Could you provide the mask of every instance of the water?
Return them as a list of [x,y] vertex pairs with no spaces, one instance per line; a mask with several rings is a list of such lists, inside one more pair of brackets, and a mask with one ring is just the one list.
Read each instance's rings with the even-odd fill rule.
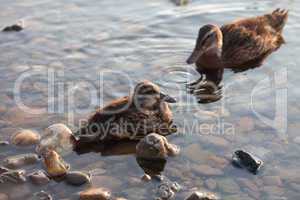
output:
[[[299,13],[300,3],[296,1],[259,0],[239,1],[195,0],[187,6],[177,7],[167,0],[87,1],[78,0],[64,1],[15,1],[1,0],[2,8],[0,14],[0,26],[10,25],[20,19],[25,21],[26,29],[21,33],[0,34],[0,113],[0,139],[6,140],[19,128],[27,128],[34,129],[42,133],[43,129],[56,122],[62,122],[75,129],[79,119],[84,117],[96,107],[103,105],[113,99],[126,95],[138,81],[145,79],[158,83],[163,90],[179,99],[179,103],[173,106],[174,120],[180,128],[178,134],[169,137],[169,141],[181,146],[181,155],[169,159],[163,173],[172,181],[177,181],[184,188],[177,195],[177,199],[184,199],[192,189],[210,190],[226,199],[299,199],[300,187],[299,137],[298,132],[300,107],[297,101],[300,96],[298,87],[300,59],[298,55],[299,49]],[[222,24],[238,18],[258,15],[272,10],[278,7],[290,9],[289,20],[284,32],[287,44],[270,56],[262,67],[235,74],[228,70],[224,74],[223,82],[225,88],[223,100],[209,104],[198,104],[193,96],[186,93],[184,82],[198,78],[192,66],[185,65],[185,61],[192,50],[198,29],[202,25],[208,23]],[[119,149],[124,147],[115,147],[116,151],[107,151],[102,157],[99,152],[92,152],[80,155],[73,153],[64,157],[75,170],[98,170],[91,185],[107,187],[117,196],[122,196],[131,199],[152,199],[155,195],[156,182],[146,183],[135,183],[143,173],[132,154],[122,155]],[[52,181],[49,185],[39,187],[28,184],[18,185],[0,185],[0,193],[6,193],[13,199],[30,199],[32,193],[43,189],[53,195],[55,199],[74,198],[76,193],[86,187],[76,188]],[[265,168],[255,177],[245,171],[233,168],[228,162],[233,151],[239,148],[244,148],[256,154],[265,161]],[[1,147],[0,159],[13,155],[26,152],[33,152],[31,148],[10,147]],[[17,106],[15,88],[21,88],[20,100],[31,109],[23,111]],[[208,170],[198,170],[207,165],[220,171],[219,175],[206,174]],[[29,172],[40,167],[35,165],[26,168]],[[217,187],[209,186],[208,182],[217,182]],[[22,80],[27,74],[29,78]],[[48,107],[48,110],[39,110]]]

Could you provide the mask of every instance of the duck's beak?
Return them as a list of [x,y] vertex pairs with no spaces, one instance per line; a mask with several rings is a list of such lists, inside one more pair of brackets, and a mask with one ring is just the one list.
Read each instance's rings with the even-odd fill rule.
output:
[[171,103],[175,103],[178,101],[176,99],[166,94],[162,93],[160,93],[160,98],[166,102]]
[[187,60],[187,62],[186,60],[187,64],[192,64],[196,62],[200,56],[201,54],[201,50],[197,50],[195,49]]

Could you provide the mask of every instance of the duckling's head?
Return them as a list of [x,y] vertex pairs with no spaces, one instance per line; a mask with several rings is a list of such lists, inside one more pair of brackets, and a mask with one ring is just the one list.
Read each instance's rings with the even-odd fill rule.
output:
[[176,99],[173,98],[168,95],[161,92],[159,87],[155,84],[151,82],[146,80],[141,82],[137,84],[134,90],[133,96],[133,100],[136,106],[137,106],[143,109],[153,109],[160,105],[161,102],[175,103]]
[[207,53],[216,55],[220,58],[222,53],[223,37],[222,33],[220,29],[217,25],[207,24],[200,28],[198,35],[198,36],[195,47],[192,54],[191,55],[187,60],[187,64],[192,64],[196,62],[204,53]]

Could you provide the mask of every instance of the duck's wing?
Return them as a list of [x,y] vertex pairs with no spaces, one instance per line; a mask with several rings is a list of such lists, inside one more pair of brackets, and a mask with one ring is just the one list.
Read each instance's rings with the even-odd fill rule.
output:
[[88,121],[90,123],[104,123],[112,117],[121,115],[125,112],[127,111],[131,104],[128,96],[112,101],[111,103],[104,107],[99,109],[92,115],[90,117]]
[[[78,135],[90,135],[92,134],[88,132],[94,126],[95,128],[99,128],[98,126],[106,126],[104,125],[112,122],[117,119],[123,115],[127,112],[129,107],[130,107],[130,98],[127,96],[113,101],[111,103],[104,107],[97,110],[92,114],[90,116],[86,125],[80,129]],[[105,128],[103,127],[99,127],[101,128]]]
[[257,63],[258,66],[262,60],[273,51],[278,48],[278,44],[279,38],[271,33],[262,30],[258,30],[258,27],[255,27],[253,23],[248,24],[244,23],[235,23],[226,25],[220,28],[223,34],[223,40],[222,59],[226,67],[240,67],[245,65],[245,63],[249,63],[253,64],[253,61]]

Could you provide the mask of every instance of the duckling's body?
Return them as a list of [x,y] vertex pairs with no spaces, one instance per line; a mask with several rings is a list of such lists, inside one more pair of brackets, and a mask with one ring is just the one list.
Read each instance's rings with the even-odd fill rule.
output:
[[204,69],[216,69],[231,68],[234,70],[241,70],[260,66],[263,62],[270,54],[278,49],[284,42],[282,31],[288,16],[288,11],[278,9],[267,15],[239,20],[223,26],[220,28],[215,25],[205,25],[200,29],[196,45],[194,51],[187,61],[188,64],[196,63],[197,69],[201,74]]
[[90,117],[86,126],[82,128],[79,132],[81,140],[96,140],[104,141],[113,140],[130,139],[137,140],[142,138],[146,135],[155,132],[165,135],[171,134],[174,130],[172,130],[172,113],[167,103],[168,102],[172,103],[176,101],[168,96],[162,94],[156,85],[148,81],[145,81],[138,84],[133,95],[124,97],[111,102],[110,104],[105,107],[98,110]]

